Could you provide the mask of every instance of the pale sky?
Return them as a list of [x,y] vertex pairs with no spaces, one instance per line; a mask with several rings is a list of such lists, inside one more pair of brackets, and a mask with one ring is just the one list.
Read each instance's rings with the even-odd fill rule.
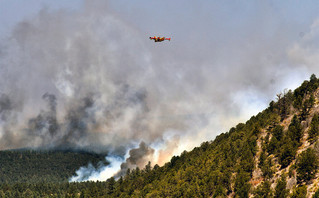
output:
[[[201,34],[212,34],[216,31],[221,32],[234,30],[245,29],[245,25],[252,25],[257,17],[263,16],[264,23],[259,24],[261,29],[267,24],[267,18],[275,18],[280,23],[286,23],[296,27],[300,27],[300,32],[307,31],[307,27],[318,17],[319,5],[317,1],[243,1],[216,1],[200,0],[196,1],[188,0],[177,0],[173,1],[167,0],[156,1],[144,0],[137,0],[133,1],[125,0],[108,0],[109,4],[114,11],[119,13],[125,20],[142,29],[146,33],[161,32],[170,34],[179,33],[189,34],[194,31],[204,30],[207,32]],[[11,30],[13,25],[27,17],[31,17],[43,8],[47,8],[51,10],[62,9],[75,10],[83,6],[83,0],[69,0],[65,1],[61,0],[0,0],[0,28],[1,35]]]

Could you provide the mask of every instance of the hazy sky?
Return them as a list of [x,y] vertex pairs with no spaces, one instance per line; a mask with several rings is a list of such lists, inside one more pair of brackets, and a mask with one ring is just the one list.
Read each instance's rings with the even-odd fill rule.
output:
[[[161,0],[111,0],[107,1],[51,0],[0,0],[0,149],[4,149],[28,146],[34,147],[66,145],[80,147],[96,145],[104,150],[103,146],[123,155],[133,148],[143,145],[145,153],[156,156],[155,162],[161,163],[172,155],[199,145],[202,141],[211,140],[218,134],[226,131],[239,122],[244,122],[253,115],[266,108],[275,95],[286,88],[293,89],[297,87],[313,73],[319,74],[319,5],[317,1],[263,1]],[[172,38],[170,42],[155,43],[149,40],[149,36],[164,36]]]
[[[113,11],[121,15],[121,17],[133,26],[137,27],[146,34],[169,34],[178,38],[187,36],[190,41],[203,41],[204,36],[217,37],[221,34],[237,34],[245,32],[251,26],[258,25],[260,30],[270,33],[280,25],[289,26],[297,31],[292,33],[298,36],[300,32],[304,32],[309,31],[309,26],[318,16],[319,6],[316,1],[264,1],[260,2],[252,1],[215,1],[201,0],[197,1],[187,0],[178,0],[174,1],[164,0],[159,1],[139,0],[132,1],[126,0],[108,0],[109,4]],[[58,0],[0,0],[0,9],[1,35],[10,31],[15,24],[26,17],[31,17],[41,9],[46,8],[54,10],[61,9],[76,10],[83,6],[83,1],[79,0],[70,0],[66,1]],[[193,37],[192,33],[199,37]]]

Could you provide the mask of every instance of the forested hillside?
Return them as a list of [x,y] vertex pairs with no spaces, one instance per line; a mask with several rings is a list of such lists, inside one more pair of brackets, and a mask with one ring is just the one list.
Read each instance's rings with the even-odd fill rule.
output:
[[111,178],[104,182],[60,183],[41,183],[31,184],[27,181],[14,184],[1,184],[0,189],[0,196],[11,197],[29,197],[33,196],[38,197],[134,197],[319,197],[319,176],[318,171],[319,143],[318,139],[319,133],[319,80],[313,74],[309,81],[304,81],[302,85],[294,91],[285,91],[277,95],[277,100],[270,103],[268,108],[256,115],[251,117],[246,123],[241,123],[216,137],[215,140],[203,143],[189,152],[184,152],[179,156],[174,156],[170,161],[161,167],[149,164],[143,169],[128,170],[127,175],[116,180]]
[[85,166],[89,163],[96,165],[99,163],[106,163],[105,158],[105,154],[98,154],[82,151],[47,151],[25,150],[10,150],[6,151],[0,151],[0,184],[7,183],[31,183],[54,182],[68,182],[68,180],[81,166]]

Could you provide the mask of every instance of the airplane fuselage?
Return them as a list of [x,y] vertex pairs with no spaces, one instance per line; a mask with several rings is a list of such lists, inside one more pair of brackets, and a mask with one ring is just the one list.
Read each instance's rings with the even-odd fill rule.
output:
[[149,37],[150,39],[155,41],[156,42],[161,42],[165,40],[169,40],[169,42],[171,38],[159,37],[153,36],[155,37]]

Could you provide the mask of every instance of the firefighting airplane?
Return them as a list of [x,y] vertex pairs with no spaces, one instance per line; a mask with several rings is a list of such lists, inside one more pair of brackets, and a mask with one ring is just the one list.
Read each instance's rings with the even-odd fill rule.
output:
[[159,37],[153,36],[155,37],[150,37],[149,36],[150,40],[154,40],[156,42],[161,42],[165,40],[169,40],[170,42],[171,38]]

